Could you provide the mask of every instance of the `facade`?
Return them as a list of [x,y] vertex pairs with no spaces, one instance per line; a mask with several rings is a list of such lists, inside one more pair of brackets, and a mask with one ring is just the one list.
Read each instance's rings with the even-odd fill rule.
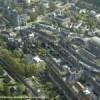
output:
[[100,22],[100,14],[98,14],[95,16],[98,22]]
[[31,4],[31,0],[15,0],[13,1],[17,4],[23,4],[27,6],[29,6]]
[[27,14],[19,14],[16,9],[11,10],[13,9],[10,8],[8,8],[6,9],[4,14],[6,18],[10,23],[11,26],[16,27],[21,26],[25,26],[27,23]]
[[17,20],[18,26],[25,26],[27,23],[27,15],[26,14],[22,14],[17,16]]
[[3,31],[5,31],[6,27],[6,24],[5,23],[1,23],[0,26],[0,32]]

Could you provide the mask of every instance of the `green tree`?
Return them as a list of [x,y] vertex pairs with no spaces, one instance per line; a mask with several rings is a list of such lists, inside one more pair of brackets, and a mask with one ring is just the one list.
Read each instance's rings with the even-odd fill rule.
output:
[[4,92],[4,96],[9,96],[10,92],[9,87],[6,83],[3,83]]
[[42,48],[41,48],[39,53],[41,57],[42,56],[46,56],[47,52],[46,49]]
[[22,4],[19,4],[15,6],[15,9],[19,12],[17,13],[22,14],[24,12],[24,8]]
[[9,66],[9,70],[10,70],[14,72],[16,72],[23,75],[30,75],[39,73],[44,71],[46,67],[46,65],[44,61],[42,61],[38,63],[34,64],[36,63],[32,64],[28,64],[25,60],[24,58],[19,58],[21,57],[17,58],[19,57],[16,58],[14,54],[13,54],[9,51],[5,49],[2,49],[0,52],[0,58],[4,60],[4,61],[11,66]]
[[56,6],[54,2],[50,1],[49,4],[50,8],[49,9],[50,12],[54,11],[56,8]]
[[37,19],[38,15],[35,11],[33,14],[33,11],[30,15],[30,21],[35,21]]

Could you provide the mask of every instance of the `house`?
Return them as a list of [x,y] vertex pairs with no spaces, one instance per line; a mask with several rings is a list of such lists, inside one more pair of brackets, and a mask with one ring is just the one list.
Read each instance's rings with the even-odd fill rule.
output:
[[32,59],[37,63],[38,63],[42,61],[44,60],[40,60],[42,59],[38,56],[36,56]]
[[9,35],[11,37],[16,37],[16,33],[14,32],[10,32]]
[[26,6],[30,6],[31,2],[31,0],[14,0],[14,3],[17,4],[24,4]]
[[17,38],[13,37],[9,37],[8,40],[8,47],[13,50],[17,49],[17,50],[21,48],[22,46],[22,39],[18,37]]
[[0,32],[5,31],[6,27],[6,24],[5,23],[1,23],[0,21]]
[[26,61],[30,64],[34,63],[38,63],[42,61],[40,57],[37,55],[38,56],[34,56],[30,54],[26,54],[25,57]]
[[55,23],[59,25],[61,25],[65,27],[68,27],[70,22],[71,22],[71,19],[65,15],[64,16],[63,12],[58,10],[58,11],[53,12],[50,16],[49,14],[50,20],[51,20]]
[[100,21],[100,14],[96,14],[95,18],[96,18],[99,23]]
[[71,2],[76,4],[76,2],[77,4],[79,0],[71,0]]
[[49,5],[49,1],[47,0],[43,0],[43,5],[47,10],[50,6]]
[[92,17],[96,16],[96,11],[92,10],[90,12],[91,16],[94,16]]
[[82,14],[83,12],[83,14],[87,13],[87,9],[80,9],[79,13]]

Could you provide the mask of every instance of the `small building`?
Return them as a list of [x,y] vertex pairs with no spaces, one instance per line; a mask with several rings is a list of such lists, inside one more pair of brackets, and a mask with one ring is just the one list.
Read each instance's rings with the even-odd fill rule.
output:
[[87,9],[80,9],[79,13],[82,14],[83,12],[83,14],[87,13]]
[[1,23],[0,21],[0,32],[5,31],[6,27],[6,24],[5,23]]
[[50,7],[49,2],[45,0],[43,3],[43,6],[48,9]]
[[27,15],[26,14],[22,14],[17,16],[17,20],[18,26],[26,26],[27,22]]
[[93,17],[96,16],[97,13],[95,12],[97,11],[91,10],[90,13]]
[[98,14],[95,16],[98,22],[100,22],[100,14]]
[[32,59],[37,63],[38,63],[42,61],[44,60],[40,60],[42,59],[38,56],[36,56]]

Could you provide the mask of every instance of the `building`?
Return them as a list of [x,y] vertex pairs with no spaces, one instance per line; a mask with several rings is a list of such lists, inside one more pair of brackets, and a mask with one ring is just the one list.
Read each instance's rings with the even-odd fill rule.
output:
[[17,10],[16,9],[12,9],[8,7],[8,9],[7,7],[4,13],[4,15],[9,22],[11,26],[16,27],[21,26],[25,26],[27,23],[27,14],[19,14]]
[[0,23],[0,32],[5,31],[6,27],[6,24],[4,23]]
[[100,14],[98,14],[95,16],[98,22],[100,22]]
[[17,15],[17,22],[18,26],[26,26],[27,22],[27,15],[25,14],[20,14],[22,15]]
[[43,6],[48,9],[50,7],[49,2],[48,0],[43,0]]
[[99,50],[100,52],[100,38],[96,37],[91,38],[88,42],[88,47],[92,53],[96,55],[98,57],[100,57]]
[[14,0],[15,4],[23,4],[27,6],[30,6],[31,2],[31,0]]

